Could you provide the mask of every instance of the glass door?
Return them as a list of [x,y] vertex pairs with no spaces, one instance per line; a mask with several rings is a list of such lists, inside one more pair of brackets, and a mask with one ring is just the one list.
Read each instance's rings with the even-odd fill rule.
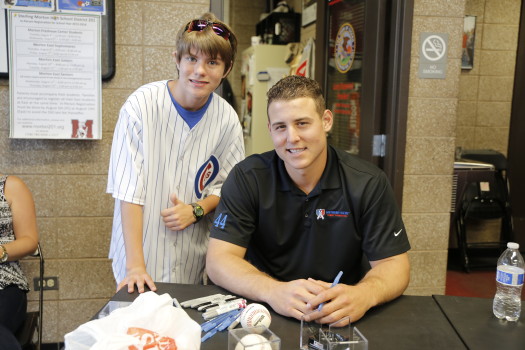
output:
[[410,64],[410,46],[412,26],[413,0],[317,0],[315,78],[324,88],[327,106],[334,113],[334,126],[328,137],[330,144],[374,163],[383,169],[389,178],[400,204],[402,191],[406,127],[406,116],[408,101],[408,84]]
[[332,130],[329,134],[329,143],[352,154],[359,154],[360,143],[361,103],[363,68],[364,25],[365,20],[365,0],[348,0],[344,1],[329,1],[328,12],[328,61],[326,67],[326,98],[327,106],[334,114],[334,125]]

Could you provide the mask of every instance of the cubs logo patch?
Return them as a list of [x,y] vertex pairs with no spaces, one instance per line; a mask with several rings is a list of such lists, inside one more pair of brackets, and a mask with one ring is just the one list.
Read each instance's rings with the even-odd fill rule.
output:
[[195,182],[195,191],[197,198],[201,199],[204,190],[206,186],[214,180],[217,175],[219,171],[219,163],[216,157],[212,155],[199,169],[196,175]]

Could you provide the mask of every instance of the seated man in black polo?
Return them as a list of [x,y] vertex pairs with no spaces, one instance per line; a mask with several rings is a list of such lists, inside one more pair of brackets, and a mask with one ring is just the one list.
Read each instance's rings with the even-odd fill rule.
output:
[[[278,313],[298,319],[305,315],[305,320],[332,323],[350,315],[351,322],[358,321],[371,307],[393,299],[402,294],[409,282],[409,262],[407,252],[410,247],[404,226],[389,183],[384,173],[375,166],[357,157],[327,145],[326,133],[332,128],[333,114],[326,109],[321,89],[315,81],[304,77],[290,76],[279,81],[268,91],[268,128],[276,150],[246,158],[234,168],[223,185],[220,203],[216,210],[207,257],[207,272],[212,281],[234,293],[256,301],[266,302]],[[371,267],[364,277],[360,275],[360,265],[364,254]],[[339,271],[343,271],[341,282],[330,289],[332,281]],[[318,312],[317,307],[323,303],[323,307]]]

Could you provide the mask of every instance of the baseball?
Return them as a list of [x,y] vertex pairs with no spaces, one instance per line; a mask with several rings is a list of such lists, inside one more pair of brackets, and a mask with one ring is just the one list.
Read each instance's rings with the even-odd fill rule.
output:
[[248,305],[243,311],[240,318],[240,322],[243,328],[247,328],[261,326],[266,326],[266,328],[269,328],[271,323],[271,316],[267,308],[259,303],[253,303]]
[[235,350],[272,350],[272,346],[268,343],[266,338],[258,334],[248,334],[242,338],[236,346]]

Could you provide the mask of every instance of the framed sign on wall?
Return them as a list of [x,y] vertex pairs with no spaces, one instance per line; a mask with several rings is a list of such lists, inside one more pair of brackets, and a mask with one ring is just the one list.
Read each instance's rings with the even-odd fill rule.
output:
[[[114,18],[115,0],[106,0],[106,14],[102,16],[102,23],[101,58],[102,69],[101,72],[103,80],[108,80],[112,78],[115,72],[115,23]],[[8,78],[9,76],[8,40],[7,9],[0,9],[0,78]]]

